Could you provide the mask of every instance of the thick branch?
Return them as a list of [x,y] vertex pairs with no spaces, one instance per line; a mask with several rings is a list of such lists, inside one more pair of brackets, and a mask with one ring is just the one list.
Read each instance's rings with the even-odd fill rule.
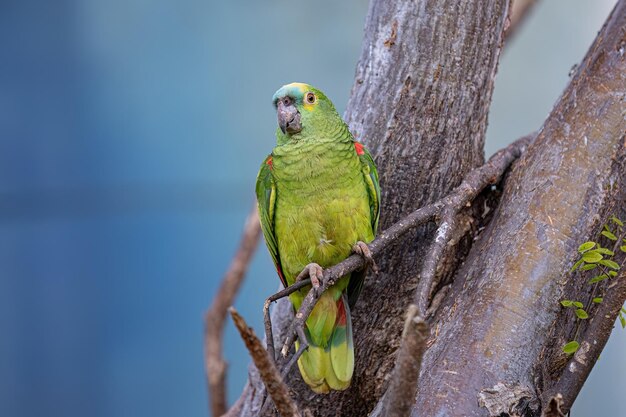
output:
[[405,417],[409,415],[414,403],[415,393],[423,356],[429,334],[429,327],[422,316],[418,316],[418,307],[412,303],[408,309],[402,338],[403,342],[399,350],[398,355],[390,384],[382,404],[381,416],[388,417]]
[[426,258],[423,264],[418,285],[413,302],[418,308],[418,315],[425,317],[430,301],[430,297],[435,285],[436,272],[446,245],[449,243],[457,224],[458,213],[468,204],[488,185],[496,183],[513,161],[517,159],[533,138],[534,133],[521,138],[510,145],[494,154],[487,163],[479,168],[472,170],[458,187],[447,197],[442,200],[441,204],[443,208],[440,217],[439,226],[434,239],[427,253]]
[[231,307],[230,312],[234,322],[242,337],[264,384],[278,411],[281,417],[300,417],[301,415],[292,399],[289,395],[288,387],[283,382],[280,374],[262,343],[256,336],[253,331],[235,309]]
[[232,305],[258,243],[260,232],[260,224],[256,204],[247,218],[239,247],[222,281],[220,288],[216,294],[212,304],[205,316],[205,333],[204,344],[205,368],[208,384],[211,415],[220,416],[226,412],[227,405],[225,381],[227,364],[223,358],[222,349],[223,331],[228,308]]

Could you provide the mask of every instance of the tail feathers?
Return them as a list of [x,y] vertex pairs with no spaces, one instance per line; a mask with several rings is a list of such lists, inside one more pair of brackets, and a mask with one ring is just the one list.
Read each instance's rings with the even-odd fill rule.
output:
[[330,354],[331,362],[334,373],[339,381],[347,383],[346,388],[351,380],[354,368],[354,354],[351,317],[347,298],[344,293],[338,302],[338,310],[336,324],[331,340],[330,347]]
[[307,336],[310,345],[314,345],[320,347],[326,347],[336,325],[338,312],[337,303],[330,294],[323,294],[306,322]]
[[326,393],[331,390],[345,390],[350,384],[354,367],[354,354],[350,313],[347,297],[343,293],[337,302],[337,311],[335,323],[331,338],[325,348],[314,344],[307,328],[305,331],[310,345],[298,361],[299,369],[304,380],[315,393]]

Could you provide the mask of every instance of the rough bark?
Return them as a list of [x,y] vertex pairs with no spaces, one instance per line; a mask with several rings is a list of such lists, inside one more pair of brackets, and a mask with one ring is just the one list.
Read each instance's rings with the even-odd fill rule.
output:
[[[545,355],[546,351],[557,352],[566,341],[551,336],[553,326],[568,319],[562,316],[559,300],[566,298],[586,300],[586,279],[568,286],[571,277],[567,272],[577,254],[578,245],[595,235],[612,210],[624,210],[626,178],[626,103],[626,56],[626,2],[620,1],[585,58],[577,73],[551,113],[535,141],[515,165],[506,183],[503,197],[492,221],[472,249],[464,265],[457,273],[447,301],[438,318],[439,331],[432,347],[425,354],[414,416],[455,415],[472,416],[498,415],[502,412],[532,415],[539,412],[541,403],[539,392],[552,381],[543,381],[537,370],[538,365],[548,366],[561,355]],[[501,400],[501,408],[487,409],[485,401],[477,400],[493,394]]]

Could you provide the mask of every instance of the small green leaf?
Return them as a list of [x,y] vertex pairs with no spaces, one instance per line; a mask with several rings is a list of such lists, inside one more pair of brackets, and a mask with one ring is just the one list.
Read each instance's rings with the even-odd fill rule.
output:
[[573,305],[573,301],[569,300],[563,300],[560,302],[562,306],[567,307],[571,307]]
[[602,303],[603,299],[602,297],[596,297],[591,300],[595,303]]
[[581,308],[579,308],[575,310],[576,316],[580,319],[586,319],[589,317],[587,312],[583,309]]
[[582,257],[582,260],[587,263],[595,263],[603,259],[603,256],[595,250],[594,250],[586,252]]
[[578,301],[574,301],[573,304],[575,307],[582,308],[584,307],[583,303],[582,303]]
[[603,230],[601,234],[609,239],[613,241],[616,241],[617,239],[617,237],[611,232],[607,230]]
[[611,260],[605,259],[599,261],[600,264],[612,269],[617,270],[621,269],[620,268],[620,266],[615,262]]
[[626,318],[621,314],[620,314],[619,318],[623,329],[626,328]]
[[597,248],[596,251],[604,255],[614,256],[614,252],[606,248]]
[[562,350],[567,354],[571,354],[575,353],[578,349],[579,347],[579,343],[576,341],[571,341],[569,342],[563,346]]
[[589,282],[589,284],[593,284],[601,281],[608,278],[608,275],[606,274],[602,274],[592,278]]
[[583,271],[586,271],[594,269],[597,267],[597,264],[593,263],[583,265],[580,269]]
[[577,261],[572,267],[570,271],[570,272],[574,272],[584,261],[581,259]]
[[592,241],[588,241],[579,246],[578,251],[579,253],[583,253],[595,247],[596,243]]
[[626,314],[626,307],[622,307],[621,309],[621,313],[619,314],[623,313]]
[[608,271],[608,274],[612,277],[613,277],[617,276],[617,272],[613,271]]
[[621,251],[626,253],[626,245],[622,245],[624,246],[620,246],[620,249]]
[[619,226],[624,226],[624,224],[620,219],[613,215],[611,218],[612,221]]

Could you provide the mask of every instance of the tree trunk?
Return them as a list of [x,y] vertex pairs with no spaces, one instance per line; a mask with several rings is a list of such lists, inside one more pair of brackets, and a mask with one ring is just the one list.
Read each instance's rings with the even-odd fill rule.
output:
[[620,1],[532,145],[514,166],[493,219],[471,251],[465,263],[458,271],[444,307],[436,319],[439,330],[435,342],[425,355],[414,416],[456,415],[473,416],[489,415],[486,409],[479,406],[479,395],[497,395],[502,401],[501,407],[494,415],[515,410],[521,415],[532,415],[540,410],[540,393],[561,376],[562,369],[554,369],[566,357],[561,348],[571,335],[552,333],[555,326],[562,326],[573,317],[558,304],[561,299],[590,300],[587,280],[568,272],[578,254],[577,249],[580,244],[595,237],[610,214],[623,215],[626,192],[625,136],[626,132],[626,56],[626,3]]
[[[566,285],[567,271],[578,245],[593,233],[613,203],[623,198],[625,118],[624,1],[620,1],[616,11],[535,141],[507,179],[503,199],[493,219],[454,276],[454,282],[432,324],[437,334],[425,356],[413,415],[491,415],[478,405],[480,393],[505,383],[505,391],[521,402],[530,416],[540,411],[540,391],[555,382],[538,376],[557,335],[553,328],[560,316],[559,301],[565,289],[580,293],[584,285]],[[381,231],[415,209],[442,197],[458,184],[466,173],[483,162],[483,148],[488,110],[509,7],[507,0],[434,1],[373,0],[367,17],[364,44],[346,117],[354,134],[370,148],[378,165],[382,190]],[[379,260],[381,275],[369,278],[353,313],[356,357],[354,381],[348,390],[327,395],[313,395],[295,370],[286,378],[297,403],[317,416],[364,416],[370,414],[385,391],[400,341],[404,314],[416,288],[421,260],[432,237],[432,227],[422,228],[402,239]],[[257,416],[265,393],[254,367],[238,405],[229,415]],[[288,302],[281,302],[272,312],[276,344],[280,344],[292,315]],[[451,275],[467,252],[472,239],[465,239],[466,244],[448,252],[442,273]]]

